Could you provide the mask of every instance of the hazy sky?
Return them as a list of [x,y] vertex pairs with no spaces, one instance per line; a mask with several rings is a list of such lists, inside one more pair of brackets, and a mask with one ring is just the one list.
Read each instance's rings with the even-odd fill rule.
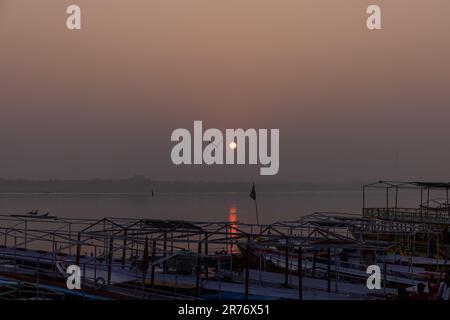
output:
[[[109,0],[0,0],[0,178],[116,178],[141,173],[155,179],[249,180],[258,179],[259,166],[176,167],[170,161],[170,133],[177,128],[192,128],[193,120],[203,120],[205,127],[230,128],[280,128],[280,173],[264,180],[342,181],[384,179],[405,179],[450,180],[450,18],[450,0]],[[82,31],[68,31],[65,26],[66,6],[77,3],[82,9]],[[379,4],[382,8],[382,31],[367,31],[365,23],[368,4]]]

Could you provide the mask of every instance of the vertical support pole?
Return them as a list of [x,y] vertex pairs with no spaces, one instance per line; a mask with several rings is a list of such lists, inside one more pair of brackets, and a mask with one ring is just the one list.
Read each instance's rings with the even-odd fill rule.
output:
[[78,233],[77,240],[77,246],[76,261],[76,265],[79,265],[80,261],[81,247],[81,233]]
[[395,189],[395,208],[397,211],[398,205],[398,186],[396,186]]
[[40,259],[38,256],[37,260],[37,264],[36,281],[36,295],[38,300],[39,300],[39,296],[40,294],[39,289],[40,285],[39,287],[40,275]]
[[[230,270],[232,276],[233,273],[233,254],[231,250],[230,259]],[[231,242],[231,248],[232,246],[232,240]]]
[[389,187],[386,187],[386,209],[389,209]]
[[69,232],[69,254],[71,257],[72,253],[72,236],[71,227],[71,223],[68,224]]
[[145,299],[145,281],[147,276],[147,272],[149,265],[149,261],[148,242],[148,237],[147,235],[145,239],[145,243],[142,261],[142,299]]
[[436,259],[438,259],[439,255],[439,250],[440,252],[439,245],[439,233],[437,233],[436,236]]
[[449,194],[449,189],[447,186],[446,191],[446,201],[448,212],[448,216],[450,219],[450,209]]
[[331,251],[329,247],[327,250],[327,292],[331,292]]
[[7,242],[8,230],[6,227],[5,231],[4,246],[6,249],[7,247]]
[[422,210],[423,204],[423,188],[421,188],[420,191],[420,206]]
[[109,286],[111,283],[112,264],[113,256],[113,239],[111,236],[110,241],[109,247],[108,264],[108,278],[107,282]]
[[97,279],[97,246],[95,243],[94,248],[94,281],[98,280]]
[[86,263],[83,264],[82,282],[82,295],[84,301],[85,298],[85,288],[86,272]]
[[[103,255],[106,259],[107,255],[107,241],[108,241],[106,237],[105,236],[103,240],[104,244],[103,251]],[[103,219],[103,234],[106,234],[106,221],[107,220]]]
[[56,264],[57,248],[57,243],[55,237],[55,232],[53,232],[52,235],[52,269],[54,272],[56,268]]
[[286,238],[285,256],[285,267],[284,284],[285,288],[288,288],[289,286],[288,280],[289,270],[289,238]]
[[225,240],[226,244],[225,246],[225,250],[228,254],[230,253],[229,248],[228,237],[229,239],[228,230],[228,225],[226,225],[225,228]]
[[[383,270],[384,286],[384,293],[386,293],[387,283],[387,264],[384,256],[383,266]],[[383,256],[385,255],[383,252]]]
[[127,233],[128,229],[125,229],[124,234],[123,244],[122,255],[122,268],[123,270],[125,266],[126,254],[127,237]]
[[156,240],[153,240],[152,251],[152,258],[151,275],[151,285],[152,289],[154,287],[155,275],[155,266],[154,261],[155,263],[156,249]]
[[26,220],[25,222],[25,226],[24,241],[24,248],[27,249],[27,236],[28,224]]
[[217,275],[219,286],[219,300],[222,300],[222,286],[221,269],[221,261],[220,263],[221,258],[220,255],[217,259]]
[[205,264],[205,278],[208,279],[208,233],[205,233]]
[[312,274],[313,279],[315,277],[316,263],[317,254],[316,251],[314,251],[313,256]]
[[362,188],[363,196],[363,207],[362,205],[363,211],[363,216],[364,216],[366,205],[366,188],[364,184]]
[[[163,245],[163,258],[166,258],[167,254],[167,233],[164,233],[163,240],[164,238]],[[164,274],[167,273],[167,265],[166,260],[164,260],[163,265],[163,272]]]
[[17,274],[17,237],[14,231],[14,269]]
[[262,287],[263,283],[262,269],[263,263],[263,258],[264,254],[262,248],[260,249],[259,260],[259,278],[260,284]]
[[[180,257],[176,256],[175,257],[175,279],[174,283],[175,281],[174,290],[175,294],[177,293],[178,281],[178,269],[179,271],[178,264],[178,258]],[[173,237],[172,240],[173,242]]]
[[338,290],[339,272],[339,264],[337,250],[338,249],[334,248],[334,252],[335,270],[335,291],[337,294]]
[[302,248],[303,247],[299,246],[298,251],[298,278],[299,296],[299,300],[303,300],[303,285],[302,276],[303,272],[302,263]]
[[244,300],[248,300],[249,290],[249,271],[250,263],[249,259],[250,253],[250,247],[249,242],[247,242],[246,251],[245,270],[245,285],[244,296]]
[[200,240],[198,243],[198,253],[197,257],[196,274],[196,296],[198,297],[200,294],[200,285],[201,267],[201,259],[200,254],[201,256],[201,248],[202,244]]

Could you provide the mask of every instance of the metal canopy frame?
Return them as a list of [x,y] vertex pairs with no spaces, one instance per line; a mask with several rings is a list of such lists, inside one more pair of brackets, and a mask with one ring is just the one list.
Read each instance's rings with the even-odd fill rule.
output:
[[[380,181],[364,185],[362,186],[363,195],[363,216],[370,217],[375,217],[387,219],[402,219],[406,221],[417,222],[422,222],[436,224],[442,224],[446,225],[450,224],[450,182],[409,181],[411,182],[393,181],[384,181]],[[417,208],[403,208],[398,205],[400,190],[416,190],[420,191],[420,202]],[[366,201],[367,191],[370,189],[385,189],[385,206],[374,208],[367,208]],[[432,198],[432,193],[437,190],[441,191],[445,191],[445,203],[439,207],[432,207],[431,203],[435,201]],[[394,189],[394,204],[391,205],[390,191]]]

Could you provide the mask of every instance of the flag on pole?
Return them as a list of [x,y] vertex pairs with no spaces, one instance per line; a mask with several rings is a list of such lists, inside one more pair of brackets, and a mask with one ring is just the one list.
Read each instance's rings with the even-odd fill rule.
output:
[[258,206],[257,204],[256,195],[255,184],[253,183],[252,189],[250,195],[249,195],[254,201],[255,205],[256,221],[258,225],[259,223]]
[[250,195],[251,198],[256,201],[256,195],[255,184],[253,183],[252,189]]

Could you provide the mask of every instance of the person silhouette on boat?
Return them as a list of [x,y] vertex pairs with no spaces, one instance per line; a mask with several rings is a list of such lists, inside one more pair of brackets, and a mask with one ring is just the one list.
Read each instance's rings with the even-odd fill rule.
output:
[[429,297],[429,293],[426,293],[425,290],[426,287],[424,283],[418,283],[417,288],[417,292],[416,292],[411,296],[412,300],[427,300]]
[[446,276],[444,280],[440,283],[437,295],[437,299],[440,300],[446,300],[446,301],[450,300],[450,271],[449,269],[446,273]]

